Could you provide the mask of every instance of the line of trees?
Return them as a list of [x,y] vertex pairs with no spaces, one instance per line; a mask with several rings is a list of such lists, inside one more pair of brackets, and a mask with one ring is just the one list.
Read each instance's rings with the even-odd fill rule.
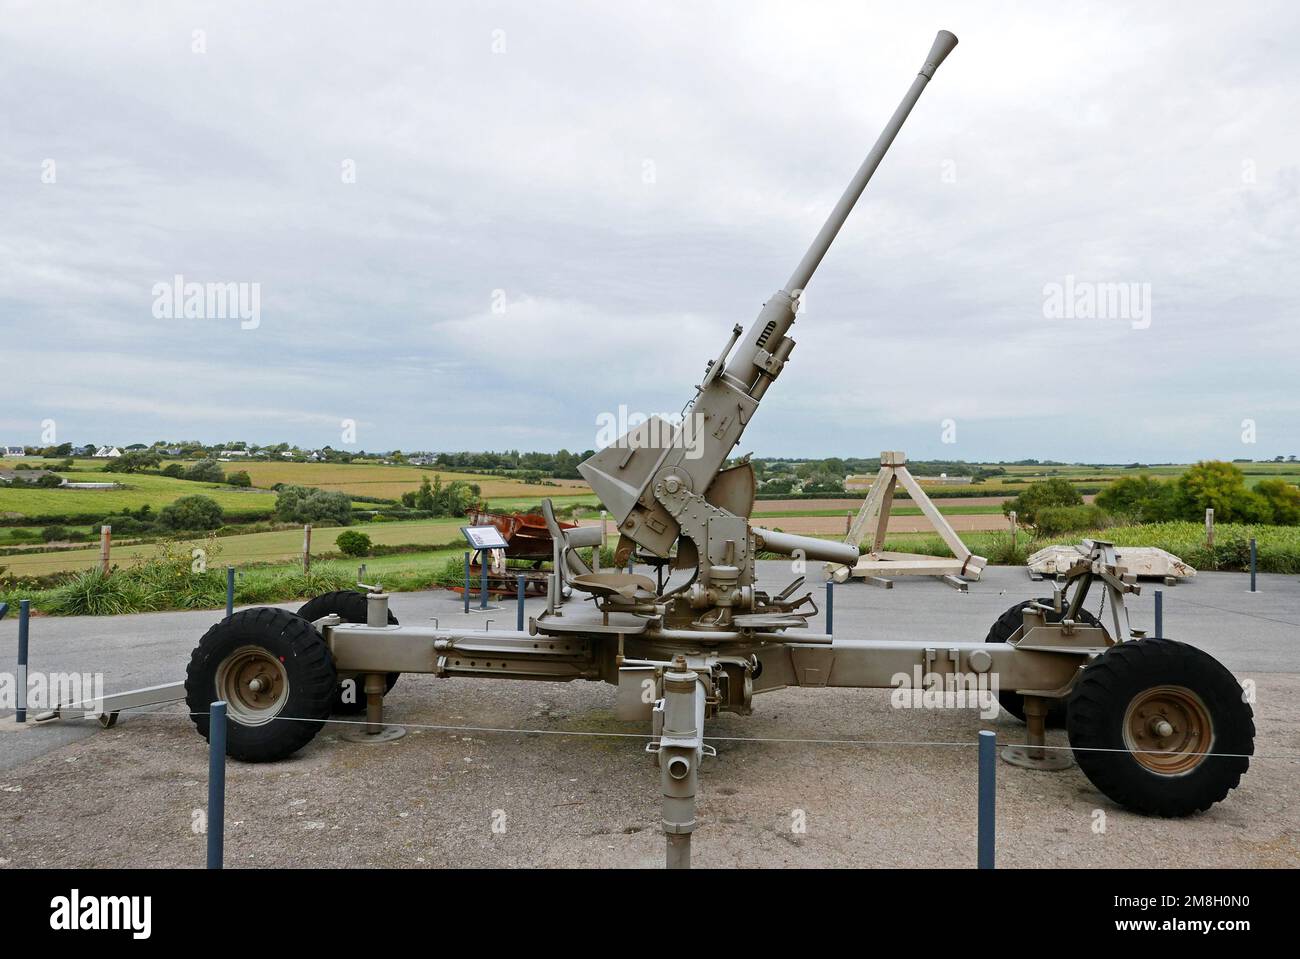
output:
[[1201,461],[1174,479],[1164,480],[1144,475],[1117,480],[1097,496],[1096,503],[1109,513],[1139,524],[1177,520],[1197,521],[1204,517],[1206,509],[1214,508],[1216,521],[1284,525],[1300,525],[1300,489],[1280,478],[1263,479],[1252,488],[1247,488],[1243,471],[1235,464],[1219,461]]
[[1061,477],[1033,483],[1002,506],[1005,515],[1015,511],[1018,523],[1036,528],[1040,534],[1051,535],[1079,529],[1099,528],[1115,521],[1136,524],[1203,520],[1206,509],[1213,509],[1218,522],[1300,526],[1300,488],[1280,478],[1264,479],[1249,489],[1244,472],[1232,463],[1202,460],[1178,476],[1167,480],[1145,475],[1118,479],[1100,492],[1092,505],[1085,505],[1077,488]]
[[550,476],[556,478],[579,478],[578,464],[595,453],[594,449],[575,453],[562,448],[556,453],[508,451],[497,452],[489,451],[473,452],[469,451],[437,453],[432,465],[454,471],[469,472],[503,471],[530,471],[542,476]]

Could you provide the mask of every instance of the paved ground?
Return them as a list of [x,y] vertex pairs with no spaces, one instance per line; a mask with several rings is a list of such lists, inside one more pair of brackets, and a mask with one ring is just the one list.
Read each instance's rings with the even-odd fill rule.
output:
[[[661,863],[656,771],[643,753],[642,726],[613,719],[613,688],[591,682],[560,685],[406,676],[388,700],[391,717],[411,727],[404,740],[368,747],[341,742],[334,725],[290,761],[261,767],[230,763],[227,847],[231,865],[538,865],[635,866]],[[763,695],[752,717],[722,716],[707,727],[720,756],[704,772],[694,859],[711,866],[971,865],[974,857],[975,755],[967,746],[810,745],[756,740],[851,739],[884,742],[969,743],[981,727],[1014,742],[1023,727],[1006,717],[983,723],[972,710],[892,710],[886,691],[793,689]],[[1263,575],[1253,596],[1241,574],[1205,574],[1165,592],[1165,633],[1203,647],[1256,687],[1257,757],[1239,789],[1206,814],[1179,822],[1145,819],[1116,808],[1076,769],[1043,774],[1000,765],[998,775],[1000,865],[1297,866],[1300,857],[1300,578]],[[126,716],[113,731],[75,722],[20,729],[0,719],[0,866],[199,866],[205,840],[194,828],[205,804],[207,748],[179,708]],[[179,679],[196,638],[220,615],[201,611],[96,619],[36,618],[32,625],[32,669],[105,672],[108,691]],[[995,616],[1017,600],[1048,591],[1018,570],[994,568],[965,595],[932,580],[899,583],[892,591],[854,584],[835,588],[836,634],[885,639],[980,639]],[[393,608],[403,622],[463,623],[458,597],[432,592],[396,595]],[[14,662],[16,625],[0,621],[0,662]],[[1151,588],[1132,603],[1135,626],[1151,625]],[[762,563],[765,582],[784,585],[784,563]],[[492,628],[513,628],[513,607],[490,615]],[[421,725],[530,730],[499,733]]]

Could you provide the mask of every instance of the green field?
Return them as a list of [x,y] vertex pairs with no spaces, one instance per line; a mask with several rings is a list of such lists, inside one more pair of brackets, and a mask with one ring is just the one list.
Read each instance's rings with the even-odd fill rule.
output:
[[564,497],[591,493],[585,483],[579,480],[555,480],[547,484],[529,484],[515,479],[474,473],[460,473],[421,467],[375,463],[303,463],[288,461],[233,461],[220,463],[227,473],[247,471],[254,486],[268,489],[277,484],[308,486],[355,495],[397,500],[402,493],[417,490],[422,479],[427,477],[431,483],[439,476],[444,485],[457,481],[479,485],[482,496],[490,499],[503,497],[528,498],[535,504],[542,496]]
[[[57,471],[72,481],[120,483],[123,488],[101,491],[54,489],[14,490],[0,487],[0,516],[16,525],[0,527],[0,546],[16,547],[38,538],[42,527],[56,522],[89,533],[92,520],[58,521],[68,515],[96,518],[148,505],[154,513],[182,496],[199,493],[214,498],[233,522],[267,517],[274,507],[275,495],[266,488],[246,490],[149,474],[112,474],[101,471],[102,461],[78,460],[71,471]],[[553,497],[558,508],[576,507],[580,516],[595,517],[601,505],[583,482],[565,480],[559,485],[526,484],[512,479],[370,463],[329,464],[258,462],[221,464],[229,472],[245,468],[258,486],[287,483],[339,490],[355,496],[392,497],[415,487],[425,475],[480,482],[491,509],[509,512],[535,507],[543,497]],[[459,554],[459,516],[443,519],[358,523],[349,528],[365,532],[377,546],[412,548],[401,554],[313,563],[313,571],[333,569],[338,576],[355,576],[357,566],[364,561],[369,575],[391,575],[410,585],[424,583],[448,556]],[[987,497],[1012,496],[1034,481],[1057,475],[1079,485],[1096,487],[1125,475],[1177,476],[1186,466],[1125,467],[1064,466],[1007,466],[1007,475],[964,487],[926,485],[942,512],[952,516],[993,516],[1001,513],[1000,504],[967,503],[943,494],[964,489]],[[292,589],[278,580],[301,573],[302,530],[237,533],[220,537],[206,559],[211,568],[233,565],[262,584],[277,581],[276,590]],[[1107,530],[1099,535],[1126,544],[1160,545],[1198,566],[1198,558],[1209,568],[1240,568],[1241,543],[1222,525],[1218,552],[1206,553],[1197,523]],[[97,569],[100,547],[93,543],[41,553],[35,547],[0,557],[0,579],[19,579]],[[798,526],[802,533],[840,539],[846,510],[812,499],[757,502],[754,520],[826,519],[826,529],[814,522]],[[1294,529],[1259,527],[1262,568],[1286,572],[1300,546]],[[159,554],[159,545],[119,536],[113,543],[112,562],[119,570],[140,566]],[[976,551],[1014,561],[1005,532],[962,531],[960,535]],[[1300,467],[1293,463],[1238,463],[1251,485],[1269,477],[1300,481]],[[937,535],[900,533],[889,537],[888,547],[920,552],[945,551]],[[312,553],[317,557],[338,552],[334,541],[342,528],[317,527],[313,532]],[[919,508],[904,500],[894,503],[892,516],[920,516]],[[209,544],[206,539],[190,538],[178,544],[183,554]],[[1018,540],[1019,553],[1033,544],[1027,533]],[[43,462],[28,458],[27,465],[41,467]],[[355,503],[361,509],[375,504]]]
[[[459,538],[459,528],[465,523],[459,518],[357,524],[350,527],[321,527],[313,530],[312,554],[336,553],[335,538],[345,529],[356,529],[368,535],[374,544],[395,546],[418,545],[441,546]],[[207,558],[210,565],[242,565],[301,560],[303,533],[301,528],[281,531],[219,537],[215,541],[216,547]],[[0,568],[5,576],[23,577],[42,576],[57,572],[92,568],[99,564],[99,546],[40,553],[0,555]],[[158,551],[155,543],[113,545],[111,560],[115,565],[126,566],[154,555]],[[191,538],[181,541],[187,551],[208,546],[205,538]],[[403,560],[404,555],[358,560],[367,563],[383,560]]]
[[268,490],[240,489],[223,485],[193,482],[149,474],[110,474],[77,470],[58,473],[71,482],[116,482],[124,488],[107,490],[45,489],[17,489],[0,487],[0,515],[31,520],[33,526],[43,518],[73,515],[103,516],[148,505],[154,512],[184,496],[198,493],[213,498],[230,517],[267,515],[274,507],[275,495]]
[[[269,488],[276,483],[309,486],[361,496],[397,500],[402,493],[418,489],[421,478],[440,476],[444,484],[457,480],[479,484],[491,507],[512,510],[536,505],[543,497],[553,497],[558,503],[592,505],[597,502],[584,482],[571,480],[555,481],[556,485],[527,484],[513,479],[377,464],[333,464],[257,462],[222,462],[225,472],[248,471],[254,487],[241,489],[220,484],[199,483],[146,473],[119,474],[102,472],[103,461],[78,459],[71,470],[58,469],[62,462],[27,459],[0,462],[0,469],[11,469],[17,463],[53,470],[71,482],[117,483],[124,488],[107,490],[19,489],[0,487],[0,519],[31,521],[27,525],[39,527],[69,516],[83,517],[72,525],[85,525],[107,515],[148,505],[154,513],[183,496],[199,493],[215,499],[232,521],[268,516],[274,505],[274,494]],[[357,507],[375,506],[358,501]]]

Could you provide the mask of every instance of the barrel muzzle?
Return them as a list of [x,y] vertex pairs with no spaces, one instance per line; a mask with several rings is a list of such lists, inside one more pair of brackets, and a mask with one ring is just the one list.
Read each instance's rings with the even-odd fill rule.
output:
[[937,35],[930,51],[919,73],[928,79],[932,78],[937,69],[958,43],[958,38],[951,32],[944,30],[940,30]]

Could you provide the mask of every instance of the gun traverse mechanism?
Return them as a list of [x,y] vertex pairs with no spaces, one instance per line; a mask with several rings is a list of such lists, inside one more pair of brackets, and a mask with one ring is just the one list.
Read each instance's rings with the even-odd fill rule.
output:
[[679,424],[652,417],[579,465],[579,471],[616,520],[620,536],[617,560],[621,567],[633,546],[651,556],[666,560],[676,545],[675,568],[696,571],[668,618],[708,626],[725,624],[740,614],[750,626],[763,623],[753,616],[781,614],[770,622],[786,624],[795,604],[754,591],[754,556],[760,549],[853,567],[860,555],[856,546],[750,527],[755,481],[749,462],[723,469],[771,384],[781,373],[796,343],[788,334],[795,320],[801,295],[935,71],[957,44],[955,35],[940,30],[916,78],[785,285],[770,296],[746,335],[738,324],[718,357],[710,362]]

